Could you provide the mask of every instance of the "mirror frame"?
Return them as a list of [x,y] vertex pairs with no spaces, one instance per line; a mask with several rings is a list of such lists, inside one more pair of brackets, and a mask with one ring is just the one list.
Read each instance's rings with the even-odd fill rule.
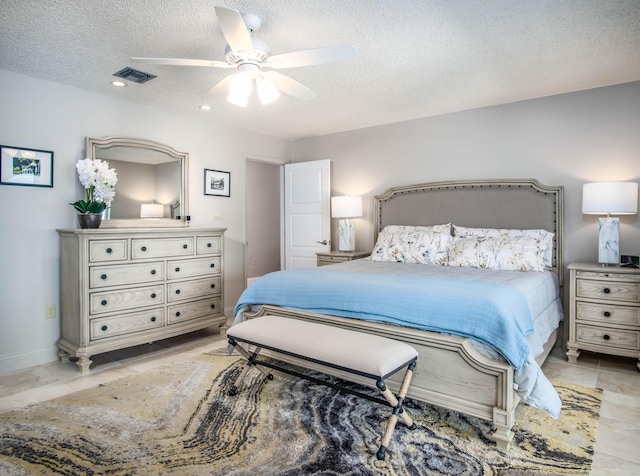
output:
[[184,227],[189,225],[186,219],[189,215],[188,199],[189,195],[188,165],[189,154],[185,152],[181,152],[167,145],[152,141],[138,138],[119,136],[112,136],[103,138],[86,137],[86,153],[88,158],[95,159],[97,148],[106,149],[114,147],[128,147],[145,149],[163,153],[179,160],[181,164],[181,191],[180,195],[181,211],[181,219],[162,218],[150,220],[141,219],[111,219],[102,221],[101,226],[103,228],[148,227]]

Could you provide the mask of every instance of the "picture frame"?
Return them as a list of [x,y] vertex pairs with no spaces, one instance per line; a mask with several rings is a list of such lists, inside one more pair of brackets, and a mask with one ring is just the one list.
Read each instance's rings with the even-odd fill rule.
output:
[[204,169],[204,195],[230,197],[230,172],[207,169]]
[[35,187],[53,187],[53,165],[54,155],[53,151],[34,149],[19,147],[0,145],[0,185],[32,186]]

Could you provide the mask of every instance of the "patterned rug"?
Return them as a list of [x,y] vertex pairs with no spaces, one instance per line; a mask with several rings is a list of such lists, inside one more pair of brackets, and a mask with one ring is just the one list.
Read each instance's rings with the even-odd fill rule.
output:
[[513,448],[507,453],[497,450],[489,438],[490,423],[411,400],[405,403],[419,427],[411,432],[399,421],[384,462],[375,458],[390,408],[275,371],[272,382],[252,368],[235,398],[226,394],[242,367],[241,359],[214,352],[94,388],[0,415],[0,475],[252,475],[480,475],[513,476],[561,474],[589,475],[600,409],[601,391],[573,385],[556,384],[564,405],[561,418],[555,421],[542,412],[525,405],[518,406]]

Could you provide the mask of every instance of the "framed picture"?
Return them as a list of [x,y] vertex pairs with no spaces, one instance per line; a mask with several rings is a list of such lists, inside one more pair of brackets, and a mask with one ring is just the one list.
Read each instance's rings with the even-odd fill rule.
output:
[[50,151],[31,149],[0,145],[0,185],[12,185],[46,187],[53,187],[53,161],[54,153]]
[[230,172],[205,169],[204,180],[204,194],[208,195],[230,197]]

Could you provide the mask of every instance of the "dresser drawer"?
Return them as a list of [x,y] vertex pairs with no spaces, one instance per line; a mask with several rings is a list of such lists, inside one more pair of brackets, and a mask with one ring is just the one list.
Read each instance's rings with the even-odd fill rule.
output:
[[209,254],[216,254],[221,252],[221,236],[198,236],[196,239],[196,252],[198,255]]
[[153,262],[147,263],[106,266],[95,266],[90,268],[89,286],[93,289],[103,287],[156,282],[164,280],[163,262]]
[[101,262],[125,260],[128,258],[127,247],[127,240],[91,240],[89,243],[89,262]]
[[164,298],[163,293],[164,285],[157,285],[148,287],[127,289],[127,290],[107,292],[98,292],[90,294],[90,314],[97,314],[153,305],[164,304]]
[[640,332],[605,328],[580,324],[577,324],[577,343],[594,344],[609,347],[632,350],[640,350]]
[[576,317],[578,321],[584,320],[597,322],[600,325],[615,324],[629,326],[636,326],[640,331],[640,307],[632,307],[604,304],[595,304],[584,302],[577,302],[576,307]]
[[172,302],[185,299],[199,297],[204,297],[208,295],[220,294],[220,276],[191,281],[185,281],[167,284],[167,302]]
[[110,337],[128,334],[161,327],[164,327],[164,315],[162,307],[157,309],[147,310],[131,314],[93,319],[91,320],[90,333],[90,338],[92,341]]
[[168,279],[172,279],[192,277],[205,275],[218,274],[220,273],[220,257],[216,256],[216,257],[169,261],[168,264],[167,275]]
[[221,298],[219,296],[208,299],[197,301],[192,301],[187,303],[172,305],[168,307],[168,323],[169,325],[207,316],[214,316],[222,314]]
[[185,237],[183,238],[144,239],[132,239],[132,259],[159,258],[169,256],[189,256],[194,254],[194,237]]
[[576,281],[576,296],[579,298],[585,298],[603,300],[621,301],[637,303],[640,302],[640,283],[636,282],[621,282],[615,281],[582,279],[578,278]]

